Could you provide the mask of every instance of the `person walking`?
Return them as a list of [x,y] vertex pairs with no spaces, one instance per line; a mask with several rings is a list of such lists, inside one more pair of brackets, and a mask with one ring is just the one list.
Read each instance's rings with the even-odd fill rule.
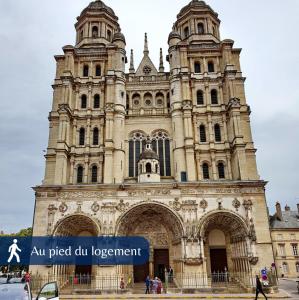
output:
[[260,280],[258,275],[256,275],[256,295],[255,300],[259,299],[258,298],[259,293],[261,293],[265,298],[266,300],[267,298],[263,291],[262,284]]
[[162,292],[162,282],[158,277],[157,282],[158,282],[157,285],[157,294],[161,294]]
[[154,277],[156,278],[153,280],[153,293],[156,294],[157,294],[158,282],[158,277]]
[[146,278],[145,282],[146,288],[145,294],[150,294],[150,277],[149,274]]
[[120,281],[120,289],[124,290],[123,289],[125,288],[125,284],[123,276]]
[[168,273],[169,279],[169,283],[172,283],[173,281],[173,277],[174,273],[172,268],[170,265]]

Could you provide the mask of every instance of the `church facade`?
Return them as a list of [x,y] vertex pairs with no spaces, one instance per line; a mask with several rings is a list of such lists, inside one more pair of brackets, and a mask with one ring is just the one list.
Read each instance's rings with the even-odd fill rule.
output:
[[76,44],[63,47],[64,54],[55,56],[57,68],[53,89],[53,103],[49,118],[49,141],[47,150],[45,175],[42,185],[34,187],[36,199],[33,234],[37,236],[53,235],[64,236],[121,236],[125,235],[144,236],[149,240],[151,252],[150,261],[145,266],[66,266],[38,267],[39,273],[68,274],[88,273],[93,275],[110,274],[133,274],[135,282],[143,280],[147,274],[163,277],[164,269],[171,266],[176,274],[210,274],[214,272],[257,273],[265,266],[269,267],[274,262],[265,196],[265,181],[261,180],[257,172],[256,159],[250,124],[250,108],[246,102],[244,87],[245,79],[242,74],[239,57],[242,49],[233,47],[233,40],[220,40],[220,21],[216,12],[203,1],[193,0],[179,12],[168,39],[169,50],[166,59],[169,64],[169,73],[164,70],[165,63],[161,48],[159,68],[150,60],[147,35],[144,42],[144,55],[139,66],[135,69],[133,51],[129,53],[129,73],[124,72],[127,61],[125,37],[121,32],[117,17],[112,9],[100,1],[93,1],[83,10],[76,23]]

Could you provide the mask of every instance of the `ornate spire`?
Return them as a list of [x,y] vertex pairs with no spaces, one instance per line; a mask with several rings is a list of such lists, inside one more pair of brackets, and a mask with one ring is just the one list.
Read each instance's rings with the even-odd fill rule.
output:
[[131,48],[130,61],[130,65],[129,72],[131,73],[135,73],[134,64],[134,63],[133,48],[132,50]]
[[160,59],[159,68],[159,72],[164,72],[163,57],[162,48],[160,48]]
[[145,33],[144,48],[144,55],[148,55],[149,53],[148,46],[147,33]]

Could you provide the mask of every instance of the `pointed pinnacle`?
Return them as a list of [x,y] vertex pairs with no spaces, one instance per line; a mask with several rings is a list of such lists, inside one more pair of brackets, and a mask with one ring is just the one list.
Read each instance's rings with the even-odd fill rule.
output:
[[148,44],[147,33],[145,33],[144,46],[144,55],[148,55],[149,53]]
[[135,73],[134,64],[134,63],[133,48],[132,50],[131,48],[130,61],[130,65],[129,72],[131,73]]
[[164,72],[163,57],[162,48],[160,48],[160,59],[159,68],[159,72]]

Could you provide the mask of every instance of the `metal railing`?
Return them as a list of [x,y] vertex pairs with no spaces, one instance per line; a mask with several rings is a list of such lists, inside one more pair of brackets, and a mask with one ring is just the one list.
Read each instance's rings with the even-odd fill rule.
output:
[[32,276],[30,281],[31,289],[36,292],[46,283],[56,281],[62,293],[76,293],[85,292],[89,293],[91,291],[95,293],[100,293],[104,291],[121,292],[133,287],[133,276],[127,275],[101,275],[79,274],[74,275],[48,275],[44,276],[38,275]]
[[[126,292],[129,290],[134,289],[134,279],[133,274],[119,275],[106,275],[74,274],[72,275],[52,275],[42,276],[38,275],[32,276],[30,281],[31,287],[34,292],[38,291],[44,284],[53,281],[57,282],[62,293],[67,294],[84,293],[88,294],[92,292],[95,294],[105,292],[119,293]],[[163,290],[168,291],[171,289],[175,289],[184,292],[184,290],[193,289],[207,289],[207,290],[215,288],[233,288],[240,292],[249,290],[255,287],[256,281],[255,276],[253,276],[249,273],[241,272],[215,272],[210,274],[204,273],[177,273],[170,276],[166,271],[165,276],[165,281],[163,284]],[[269,272],[268,277],[269,286],[273,286],[277,285],[275,276],[270,273]]]

